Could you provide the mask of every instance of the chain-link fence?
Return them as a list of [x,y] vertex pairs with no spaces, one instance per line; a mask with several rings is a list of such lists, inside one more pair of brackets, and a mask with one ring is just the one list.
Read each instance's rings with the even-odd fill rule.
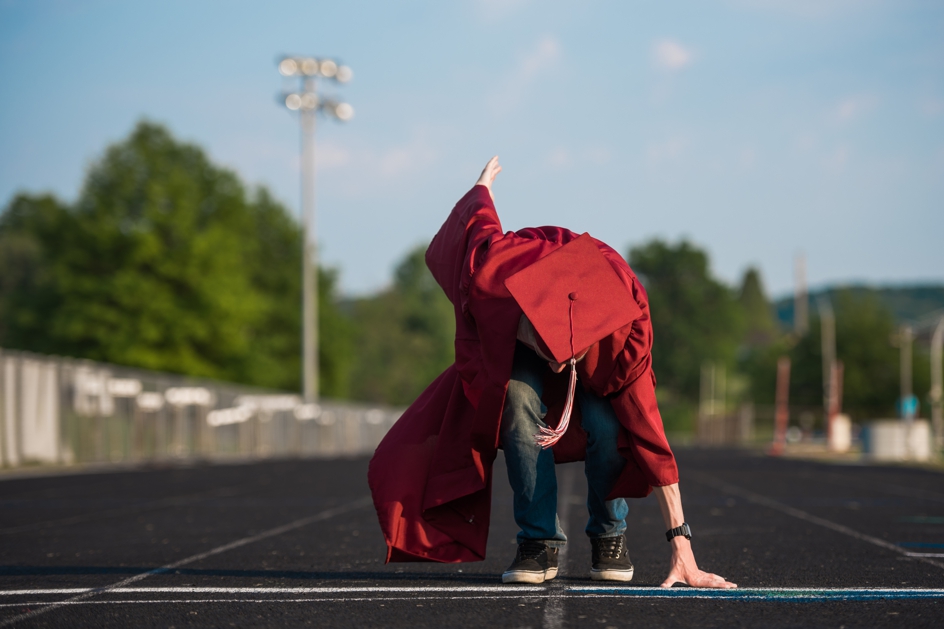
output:
[[116,463],[179,459],[220,459],[230,457],[345,456],[371,453],[401,413],[395,409],[330,401],[306,405],[299,395],[93,362],[0,349],[0,464],[7,467],[37,464]]

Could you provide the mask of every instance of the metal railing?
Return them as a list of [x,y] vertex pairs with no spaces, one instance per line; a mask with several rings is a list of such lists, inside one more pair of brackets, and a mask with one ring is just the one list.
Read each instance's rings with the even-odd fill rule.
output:
[[303,456],[326,457],[358,455],[372,452],[402,411],[360,404],[324,400],[317,404],[306,404],[295,394],[94,362],[0,349],[0,463],[5,467],[39,464],[119,463],[168,460]]

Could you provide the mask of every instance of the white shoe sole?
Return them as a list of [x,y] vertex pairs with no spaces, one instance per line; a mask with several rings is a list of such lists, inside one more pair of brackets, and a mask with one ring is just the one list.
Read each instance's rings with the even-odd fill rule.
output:
[[558,573],[558,568],[552,567],[543,572],[528,572],[524,571],[506,572],[502,574],[502,583],[516,583],[539,584],[554,579]]
[[632,580],[634,572],[633,567],[628,570],[606,570],[608,569],[599,570],[591,569],[590,575],[592,580],[599,581],[613,581],[628,582]]

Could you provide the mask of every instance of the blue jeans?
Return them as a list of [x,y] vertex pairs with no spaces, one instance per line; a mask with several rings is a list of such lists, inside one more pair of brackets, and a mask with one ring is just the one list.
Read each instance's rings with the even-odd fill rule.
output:
[[[502,416],[500,434],[510,483],[514,493],[514,516],[520,531],[517,537],[519,543],[525,540],[542,540],[553,546],[562,547],[567,541],[557,515],[557,482],[552,449],[544,450],[535,442],[534,436],[543,425],[547,410],[541,400],[543,381],[549,367],[534,351],[518,342]],[[625,533],[628,507],[624,499],[605,500],[626,463],[617,450],[617,437],[620,425],[608,400],[586,392],[578,385],[575,397],[581,411],[583,427],[587,434],[585,470],[588,487],[587,505],[589,518],[585,531],[590,538],[616,537]]]

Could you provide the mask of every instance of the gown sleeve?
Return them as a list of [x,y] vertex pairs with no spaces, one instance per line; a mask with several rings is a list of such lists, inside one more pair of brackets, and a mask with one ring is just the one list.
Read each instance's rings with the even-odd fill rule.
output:
[[487,250],[491,238],[502,233],[501,224],[489,191],[485,186],[476,185],[459,200],[427,249],[426,262],[433,276],[457,310],[457,314],[468,314],[468,296],[471,277]]

